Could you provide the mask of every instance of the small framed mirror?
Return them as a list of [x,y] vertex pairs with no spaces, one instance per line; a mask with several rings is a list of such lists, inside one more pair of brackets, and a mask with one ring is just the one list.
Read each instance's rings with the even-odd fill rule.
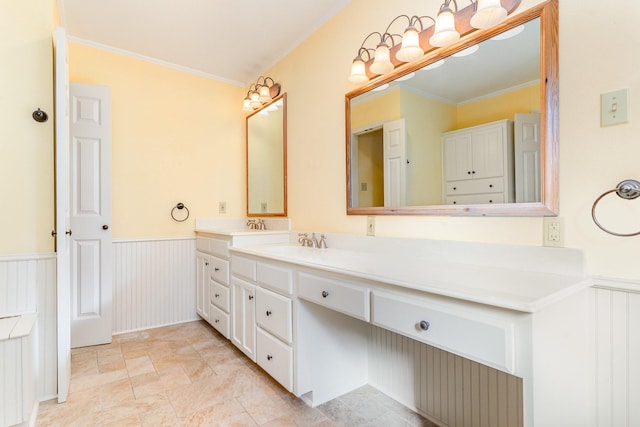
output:
[[359,215],[394,215],[541,216],[558,214],[558,35],[557,0],[549,0],[507,20],[493,29],[470,33],[454,46],[429,51],[421,60],[403,65],[388,75],[378,77],[366,85],[346,94],[347,213]]
[[287,216],[287,165],[286,160],[287,144],[287,114],[286,93],[280,95],[264,106],[247,116],[246,121],[247,212],[247,217]]

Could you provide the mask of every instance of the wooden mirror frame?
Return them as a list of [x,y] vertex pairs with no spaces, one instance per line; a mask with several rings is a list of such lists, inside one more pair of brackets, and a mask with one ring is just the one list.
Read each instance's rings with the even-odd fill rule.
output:
[[[430,215],[453,216],[554,216],[558,214],[559,204],[558,156],[559,150],[559,116],[558,5],[558,0],[548,0],[508,19],[491,29],[474,31],[462,37],[459,42],[449,47],[431,50],[420,60],[399,66],[391,73],[378,77],[367,84],[346,94],[345,101],[346,135],[346,188],[347,215]],[[540,49],[541,145],[541,202],[527,203],[506,203],[500,204],[409,206],[385,207],[351,207],[351,126],[350,107],[351,99],[381,85],[389,82],[473,45],[535,18],[540,18]]]
[[[245,122],[245,131],[246,151],[245,156],[246,172],[246,213],[247,217],[287,217],[287,108],[286,93],[282,93],[267,104],[264,105],[247,116]],[[279,101],[282,100],[283,104],[282,108],[283,118],[282,127],[283,125],[283,138],[282,142],[283,158],[283,212],[264,213],[260,212],[256,213],[250,213],[249,208],[250,204],[249,183],[249,119],[271,105]]]

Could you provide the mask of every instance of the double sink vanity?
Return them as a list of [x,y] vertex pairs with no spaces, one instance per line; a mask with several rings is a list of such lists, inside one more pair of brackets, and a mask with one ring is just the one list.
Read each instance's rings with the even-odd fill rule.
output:
[[[576,425],[585,416],[587,347],[587,290],[591,283],[585,273],[582,255],[578,250],[476,243],[327,234],[328,249],[304,247],[297,244],[297,234],[287,230],[197,229],[198,287],[198,314],[290,392],[314,407],[370,382],[405,405],[444,425],[458,425],[468,405],[493,426]],[[441,374],[418,359],[402,366],[409,345],[440,349],[451,364]],[[421,390],[444,390],[449,396],[441,396],[440,407],[447,399],[446,419],[422,403]],[[387,386],[381,378],[384,370],[393,373],[401,368],[411,384]],[[381,331],[404,345],[388,344],[385,350],[373,336]],[[437,379],[438,387],[420,385]],[[473,369],[479,369],[480,381],[474,380]],[[471,363],[469,372],[456,366]],[[496,397],[485,397],[484,387]]]

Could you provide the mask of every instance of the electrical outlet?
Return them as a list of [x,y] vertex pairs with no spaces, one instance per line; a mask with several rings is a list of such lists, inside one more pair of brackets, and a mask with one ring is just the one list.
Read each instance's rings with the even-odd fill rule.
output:
[[268,209],[267,204],[267,202],[261,202],[261,213],[266,213]]
[[367,219],[367,233],[365,233],[369,236],[375,236],[375,217],[373,216],[368,216]]
[[564,247],[564,237],[563,222],[560,217],[545,217],[543,220],[543,245],[551,247]]
[[222,214],[226,214],[226,202],[222,201],[220,202],[219,203],[219,213]]

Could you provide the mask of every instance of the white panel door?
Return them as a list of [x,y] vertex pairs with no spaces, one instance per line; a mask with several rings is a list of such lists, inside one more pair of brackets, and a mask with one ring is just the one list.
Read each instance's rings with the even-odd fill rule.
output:
[[476,179],[480,178],[501,177],[504,175],[504,145],[505,143],[501,126],[487,126],[473,132],[471,137],[472,157],[472,163],[471,178]]
[[515,114],[514,123],[514,147],[515,169],[515,182],[516,202],[540,202],[541,198],[540,179],[541,166],[540,161],[540,113],[532,113],[530,114]]
[[57,329],[58,403],[66,402],[68,394],[70,377],[71,354],[70,339],[70,249],[69,242],[70,237],[67,232],[70,228],[69,195],[69,143],[69,86],[67,46],[65,28],[57,27],[55,31],[55,99],[55,142],[56,158],[55,162],[56,202],[56,237],[57,267],[56,271],[57,293]]
[[255,354],[256,342],[255,305],[255,286],[234,277],[232,285],[233,322],[232,323],[232,342],[252,360],[255,362],[256,358]]
[[454,181],[471,179],[472,162],[471,149],[471,132],[459,133],[454,135],[446,136],[443,141],[443,158],[445,177],[445,181]]
[[383,152],[384,164],[383,168],[384,178],[384,206],[406,206],[406,146],[405,123],[404,118],[383,124]]
[[110,87],[74,83],[70,83],[70,144],[71,198],[70,202],[71,218],[71,342],[72,348],[112,342],[112,291],[111,274],[112,270],[111,217],[111,114]]

